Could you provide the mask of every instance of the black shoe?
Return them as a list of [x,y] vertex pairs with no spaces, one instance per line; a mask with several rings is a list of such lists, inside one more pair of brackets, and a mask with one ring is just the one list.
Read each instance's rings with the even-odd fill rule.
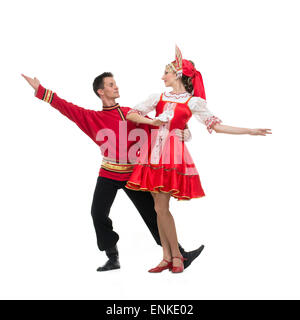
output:
[[107,271],[111,270],[120,269],[119,256],[117,245],[114,246],[114,247],[106,249],[105,252],[107,256],[109,259],[105,264],[97,269],[97,271],[101,272],[103,271]]
[[185,269],[189,267],[192,262],[198,257],[203,250],[204,249],[204,245],[201,245],[198,249],[188,252],[187,252],[180,246],[179,245],[179,249],[183,257],[184,258],[188,260],[184,260],[184,267]]
[[119,255],[117,245],[114,245],[116,246],[106,249],[105,248],[105,252],[108,258],[111,259],[118,259]]
[[114,258],[113,260],[112,258],[110,259],[102,266],[97,269],[98,272],[107,271],[118,269],[120,269],[120,264],[118,258]]

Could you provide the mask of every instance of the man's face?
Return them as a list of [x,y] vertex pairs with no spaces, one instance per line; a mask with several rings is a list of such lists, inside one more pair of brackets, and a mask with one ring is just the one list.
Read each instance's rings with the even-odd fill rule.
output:
[[98,89],[98,93],[103,100],[103,98],[110,99],[115,99],[120,97],[119,92],[119,90],[113,77],[105,77],[103,83],[104,81],[104,88],[102,89]]

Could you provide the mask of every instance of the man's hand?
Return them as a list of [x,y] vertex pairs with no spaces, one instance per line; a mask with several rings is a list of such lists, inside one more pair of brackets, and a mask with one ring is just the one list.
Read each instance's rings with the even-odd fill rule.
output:
[[265,136],[267,134],[272,134],[271,129],[250,129],[250,133],[248,134],[253,135],[261,135]]
[[175,133],[177,137],[178,137],[180,141],[184,141],[186,142],[190,140],[191,138],[191,133],[189,129],[187,128],[183,129],[185,130],[176,129]]
[[33,79],[23,74],[21,74],[25,79],[33,88],[35,91],[36,93],[38,89],[38,88],[40,84],[40,82],[37,78],[33,78]]

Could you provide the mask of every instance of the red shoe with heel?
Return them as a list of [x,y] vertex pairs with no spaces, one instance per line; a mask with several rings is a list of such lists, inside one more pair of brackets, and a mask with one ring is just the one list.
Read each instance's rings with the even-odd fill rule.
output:
[[162,260],[168,263],[166,266],[158,266],[149,270],[148,272],[153,273],[159,273],[165,270],[169,269],[169,271],[171,271],[173,266],[172,261],[169,261],[165,259]]
[[181,266],[173,266],[171,270],[173,274],[174,273],[179,273],[183,272],[184,268],[183,260],[184,261],[188,259],[181,257],[174,256],[176,257],[172,257],[172,259],[177,258],[181,260],[182,262]]

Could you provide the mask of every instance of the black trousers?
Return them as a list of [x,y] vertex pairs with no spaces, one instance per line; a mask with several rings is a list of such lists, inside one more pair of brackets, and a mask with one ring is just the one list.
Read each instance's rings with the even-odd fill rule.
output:
[[98,177],[93,199],[91,212],[96,233],[98,248],[103,251],[116,245],[117,241],[119,240],[119,236],[113,229],[112,221],[109,217],[110,210],[118,190],[122,188],[135,206],[158,245],[161,245],[157,224],[157,215],[154,208],[154,202],[151,192],[135,191],[125,188],[126,181],[122,181],[114,180],[102,177]]

